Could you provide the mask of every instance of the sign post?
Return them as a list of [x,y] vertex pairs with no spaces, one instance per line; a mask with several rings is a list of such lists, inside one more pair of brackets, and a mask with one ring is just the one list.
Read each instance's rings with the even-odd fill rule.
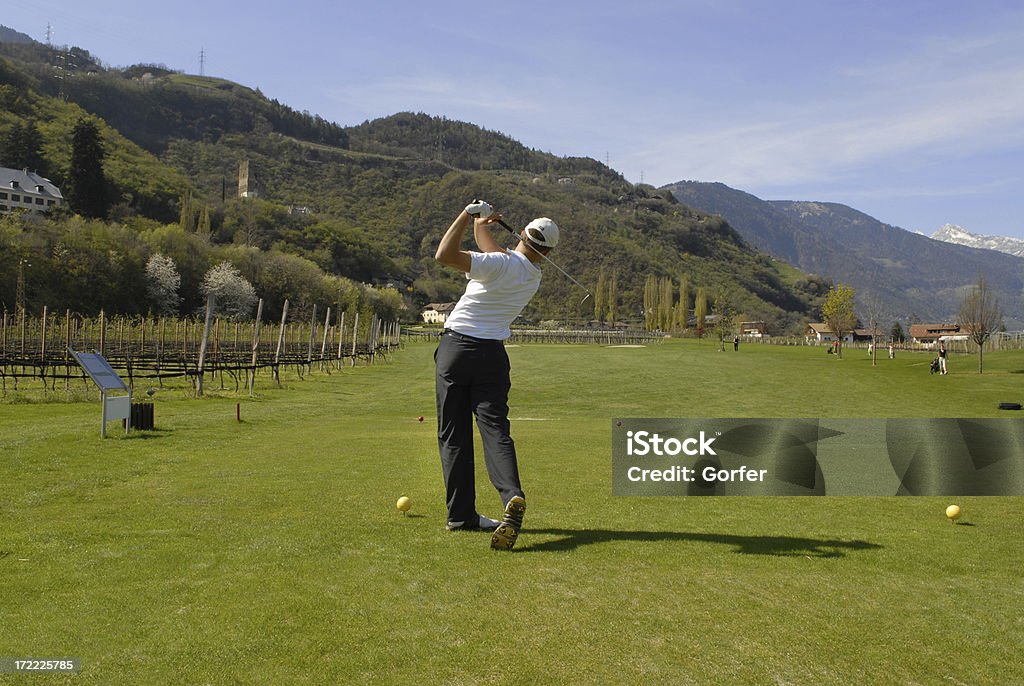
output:
[[[126,434],[130,433],[131,423],[131,390],[112,368],[107,360],[100,354],[96,352],[91,353],[81,352],[69,349],[70,353],[100,389],[102,398],[101,437],[106,438],[106,422],[121,419],[125,420]],[[125,391],[128,395],[109,396],[112,391]]]

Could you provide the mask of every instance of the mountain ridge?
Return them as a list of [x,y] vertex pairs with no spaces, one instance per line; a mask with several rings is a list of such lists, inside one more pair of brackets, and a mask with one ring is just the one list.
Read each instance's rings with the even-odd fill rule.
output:
[[944,243],[879,221],[860,211],[838,203],[806,201],[767,201],[719,183],[683,181],[663,187],[673,193],[682,202],[725,218],[747,241],[803,270],[851,285],[866,299],[878,301],[889,316],[906,321],[912,319],[955,320],[962,294],[983,275],[995,286],[1009,323],[1024,322],[1024,270],[1019,258],[991,251]]
[[1005,253],[1011,255],[1024,258],[1024,240],[1005,236],[995,236],[976,234],[969,231],[958,225],[947,223],[931,235],[932,239],[969,247],[987,249]]
[[37,42],[29,36],[5,25],[0,24],[0,42],[16,43],[21,44],[32,44]]

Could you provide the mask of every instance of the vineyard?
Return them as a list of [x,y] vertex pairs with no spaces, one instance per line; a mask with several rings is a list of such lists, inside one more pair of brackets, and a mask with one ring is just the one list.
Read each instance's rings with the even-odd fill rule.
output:
[[218,377],[222,387],[232,382],[236,391],[245,387],[251,394],[259,372],[267,373],[279,384],[281,371],[289,368],[301,376],[315,369],[326,371],[360,363],[372,364],[400,346],[400,325],[371,316],[326,310],[320,318],[315,307],[309,321],[289,321],[287,300],[280,322],[271,324],[259,320],[240,321],[214,316],[210,307],[205,317],[190,318],[107,316],[85,317],[69,311],[54,314],[45,307],[38,317],[24,312],[4,313],[0,330],[0,392],[31,389],[70,390],[75,383],[89,384],[88,378],[69,351],[100,352],[131,388],[143,380],[161,386],[166,379],[186,378],[194,385],[197,396],[203,393],[204,379]]

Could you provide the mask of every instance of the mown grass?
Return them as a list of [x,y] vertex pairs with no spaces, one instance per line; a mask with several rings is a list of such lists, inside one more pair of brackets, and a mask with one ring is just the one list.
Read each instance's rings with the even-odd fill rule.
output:
[[[0,656],[73,656],[83,660],[79,675],[36,677],[54,683],[96,684],[373,683],[501,684],[620,683],[725,684],[1009,684],[1024,679],[1018,648],[1024,641],[1023,504],[1019,498],[961,498],[967,526],[950,526],[940,498],[615,498],[610,495],[610,420],[614,417],[858,417],[999,416],[998,401],[1020,401],[1024,352],[987,355],[985,375],[975,374],[972,358],[954,358],[947,378],[928,375],[928,356],[904,355],[873,368],[862,352],[836,361],[818,349],[747,346],[723,353],[706,343],[672,341],[643,349],[537,345],[509,348],[513,366],[512,418],[528,500],[527,529],[512,553],[491,552],[486,535],[447,532],[434,428],[431,345],[410,345],[385,365],[288,380],[280,391],[264,383],[258,400],[232,394],[192,401],[183,390],[157,393],[157,431],[99,439],[97,403],[0,404]],[[479,466],[479,509],[494,516],[500,503]],[[393,507],[398,495],[410,495],[415,507],[404,518]],[[235,402],[241,402],[243,423],[235,422]]]

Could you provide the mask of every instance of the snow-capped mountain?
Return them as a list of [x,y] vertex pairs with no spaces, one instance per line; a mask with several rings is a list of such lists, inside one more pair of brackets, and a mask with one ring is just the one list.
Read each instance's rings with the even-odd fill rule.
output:
[[985,236],[972,233],[955,224],[945,224],[930,237],[934,239],[970,247],[994,250],[1020,257],[1024,257],[1024,240],[1010,237],[992,236]]

